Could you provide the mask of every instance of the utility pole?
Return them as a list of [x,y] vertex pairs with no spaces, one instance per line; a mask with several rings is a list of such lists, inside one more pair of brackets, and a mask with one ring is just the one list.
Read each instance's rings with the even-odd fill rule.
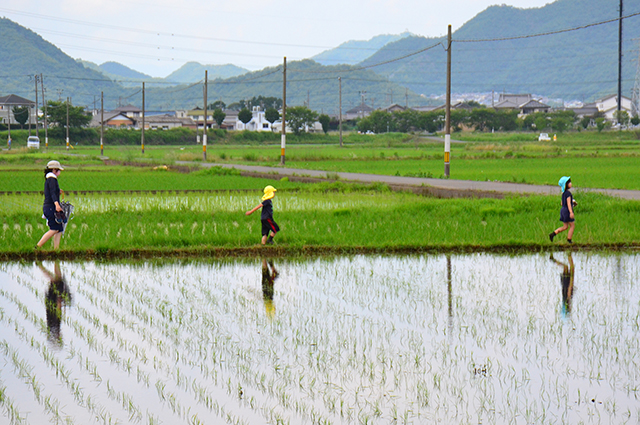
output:
[[405,92],[405,108],[408,109],[408,90],[406,87]]
[[207,135],[207,109],[208,87],[208,70],[205,70],[204,91],[204,123],[203,146],[203,161],[206,161]]
[[36,136],[39,140],[38,123],[38,109],[39,105],[38,98],[38,81],[39,77],[36,73],[34,80],[35,80],[35,102],[36,106],[35,111],[35,122]]
[[42,99],[44,110],[44,120],[45,142],[45,148],[48,149],[48,133],[47,112],[47,104],[45,98],[45,93],[43,76],[44,75],[40,74],[40,78],[42,93]]
[[622,28],[623,20],[622,22],[623,10],[623,0],[619,0],[619,23],[618,56],[618,88],[617,105],[618,117],[617,121],[620,125],[621,106],[622,98]]
[[8,135],[8,148],[11,149],[11,111],[11,107],[8,107],[7,111],[7,115]]
[[69,140],[69,105],[70,99],[71,98],[67,97],[66,112],[66,149],[69,150],[70,143]]
[[448,26],[447,49],[447,64],[446,87],[446,109],[445,132],[445,141],[444,164],[444,174],[445,178],[449,178],[450,174],[450,120],[451,110],[450,112],[451,104],[451,54],[452,42],[451,25]]
[[101,123],[100,138],[101,156],[105,155],[104,154],[104,147],[103,143],[104,139],[104,109],[103,96],[103,92],[101,92],[101,117],[100,121]]
[[340,147],[343,147],[343,141],[342,122],[342,96],[341,81],[341,77],[338,77],[339,83],[339,135]]
[[281,159],[280,164],[283,165],[285,164],[285,158],[286,136],[286,57],[284,57],[283,68],[283,96],[282,119],[281,142]]
[[141,140],[142,154],[144,154],[144,145],[145,139],[144,141],[145,119],[145,82],[142,82],[142,117],[141,136]]

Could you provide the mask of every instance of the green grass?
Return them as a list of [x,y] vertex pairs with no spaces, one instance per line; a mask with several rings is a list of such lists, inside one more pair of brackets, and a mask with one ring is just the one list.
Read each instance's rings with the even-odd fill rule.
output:
[[[290,182],[286,179],[276,183],[272,180],[256,178],[252,179],[240,176],[240,172],[236,170],[225,170],[218,167],[198,170],[187,173],[172,171],[171,166],[167,171],[163,168],[158,169],[134,167],[110,167],[86,169],[75,169],[71,165],[63,171],[59,181],[61,188],[68,191],[114,191],[169,190],[173,191],[194,190],[260,190],[265,186],[269,184],[275,185],[281,188],[292,188],[302,186],[301,183]],[[44,177],[42,170],[23,170],[18,170],[1,172],[0,191],[6,192],[27,191],[43,191]]]
[[[374,189],[337,183],[310,186],[307,190],[295,192],[280,191],[275,200],[275,218],[283,230],[276,238],[279,245],[287,247],[363,247],[387,249],[431,247],[463,247],[488,248],[498,246],[551,246],[547,234],[560,225],[558,201],[555,197],[509,197],[503,200],[487,199],[434,199],[403,193],[391,193],[380,185]],[[256,245],[260,239],[259,212],[247,217],[244,213],[260,202],[260,191],[253,194],[223,193],[212,195],[79,195],[70,199],[78,207],[63,241],[62,249],[80,252],[87,250],[106,252],[110,250],[157,249],[245,248]],[[595,245],[612,244],[637,244],[640,240],[640,203],[620,200],[596,194],[577,194],[580,203],[574,240],[577,244]],[[40,217],[40,196],[9,195],[4,197],[5,210],[0,237],[3,251],[16,253],[29,251],[45,231],[45,222]]]

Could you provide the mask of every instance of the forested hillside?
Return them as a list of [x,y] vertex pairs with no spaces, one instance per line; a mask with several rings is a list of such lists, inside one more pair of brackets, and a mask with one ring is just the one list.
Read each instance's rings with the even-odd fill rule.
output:
[[341,64],[354,65],[366,59],[375,53],[380,49],[387,44],[413,35],[407,32],[396,35],[380,35],[366,41],[353,40],[343,43],[337,47],[323,52],[310,58],[323,65],[336,65]]
[[[533,9],[520,9],[508,6],[493,6],[474,17],[453,34],[452,57],[452,91],[456,93],[485,92],[531,93],[570,100],[589,100],[617,92],[618,21],[576,30],[536,37],[531,35],[557,32],[562,30],[586,26],[618,17],[618,0],[558,0],[541,8]],[[445,38],[432,39],[411,37],[390,44],[360,64],[365,66],[383,62],[402,56],[408,51],[416,51],[440,43],[432,49],[403,60],[371,68],[378,74],[388,76],[390,80],[426,95],[442,94],[446,76]],[[640,15],[623,20],[623,94],[630,97],[636,71],[640,30]],[[625,2],[624,16],[640,12],[640,2]]]
[[35,99],[35,88],[34,75],[44,74],[46,96],[50,99],[72,97],[74,103],[87,104],[94,102],[94,93],[99,97],[101,91],[105,91],[116,97],[124,94],[122,87],[110,81],[97,71],[85,68],[82,64],[73,59],[32,31],[4,18],[0,18],[0,55],[3,69],[0,76],[0,95],[15,94],[31,100]]
[[[508,6],[492,6],[474,17],[453,34],[452,53],[452,89],[454,93],[521,92],[565,100],[591,101],[598,97],[617,92],[618,24],[618,0],[558,0],[541,8],[521,9]],[[187,109],[203,105],[202,84],[167,84],[167,80],[196,82],[203,79],[205,66],[195,62],[188,63],[165,79],[136,79],[136,72],[118,64],[97,71],[92,63],[87,68],[35,33],[7,19],[0,19],[0,53],[3,59],[3,71],[0,76],[0,95],[15,94],[30,99],[34,98],[34,74],[44,74],[47,99],[71,97],[74,105],[94,106],[104,91],[106,110],[129,103],[142,108],[141,81],[146,83],[146,110],[164,110]],[[287,105],[306,105],[320,112],[334,114],[338,112],[339,92],[338,76],[342,78],[342,98],[343,112],[363,102],[375,108],[395,103],[411,106],[442,103],[428,97],[444,95],[446,74],[445,39],[409,36],[387,44],[372,56],[355,66],[341,65],[324,66],[312,60],[290,62],[287,68]],[[257,96],[282,97],[282,65],[252,72],[230,65],[209,69],[208,103],[220,99],[228,104]],[[640,40],[640,3],[626,1],[624,15],[639,14],[624,19],[623,44],[623,94],[630,97],[635,78]],[[595,25],[607,20],[612,22]]]

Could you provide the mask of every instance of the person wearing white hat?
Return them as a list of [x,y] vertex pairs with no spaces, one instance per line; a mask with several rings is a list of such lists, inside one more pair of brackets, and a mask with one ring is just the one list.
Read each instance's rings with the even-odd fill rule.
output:
[[262,198],[262,202],[251,210],[246,212],[247,216],[259,209],[262,208],[261,216],[262,230],[262,238],[261,242],[263,245],[268,244],[273,244],[275,235],[280,229],[278,225],[273,218],[273,206],[271,201],[274,197],[277,190],[273,186],[269,185],[264,188],[264,194]]
[[36,249],[41,248],[47,241],[53,237],[53,241],[54,249],[58,249],[64,228],[62,223],[56,221],[55,213],[63,211],[60,202],[61,191],[58,182],[58,178],[62,170],[65,170],[58,161],[53,160],[48,162],[47,166],[44,171],[45,182],[44,189],[44,195],[43,214],[47,221],[49,229],[42,237],[36,246]]

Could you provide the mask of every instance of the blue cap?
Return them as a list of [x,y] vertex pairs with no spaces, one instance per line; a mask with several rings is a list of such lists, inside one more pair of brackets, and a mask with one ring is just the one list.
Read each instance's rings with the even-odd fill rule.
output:
[[558,183],[558,185],[562,188],[562,192],[564,192],[566,190],[566,186],[567,182],[572,178],[569,176],[565,176],[561,177]]

